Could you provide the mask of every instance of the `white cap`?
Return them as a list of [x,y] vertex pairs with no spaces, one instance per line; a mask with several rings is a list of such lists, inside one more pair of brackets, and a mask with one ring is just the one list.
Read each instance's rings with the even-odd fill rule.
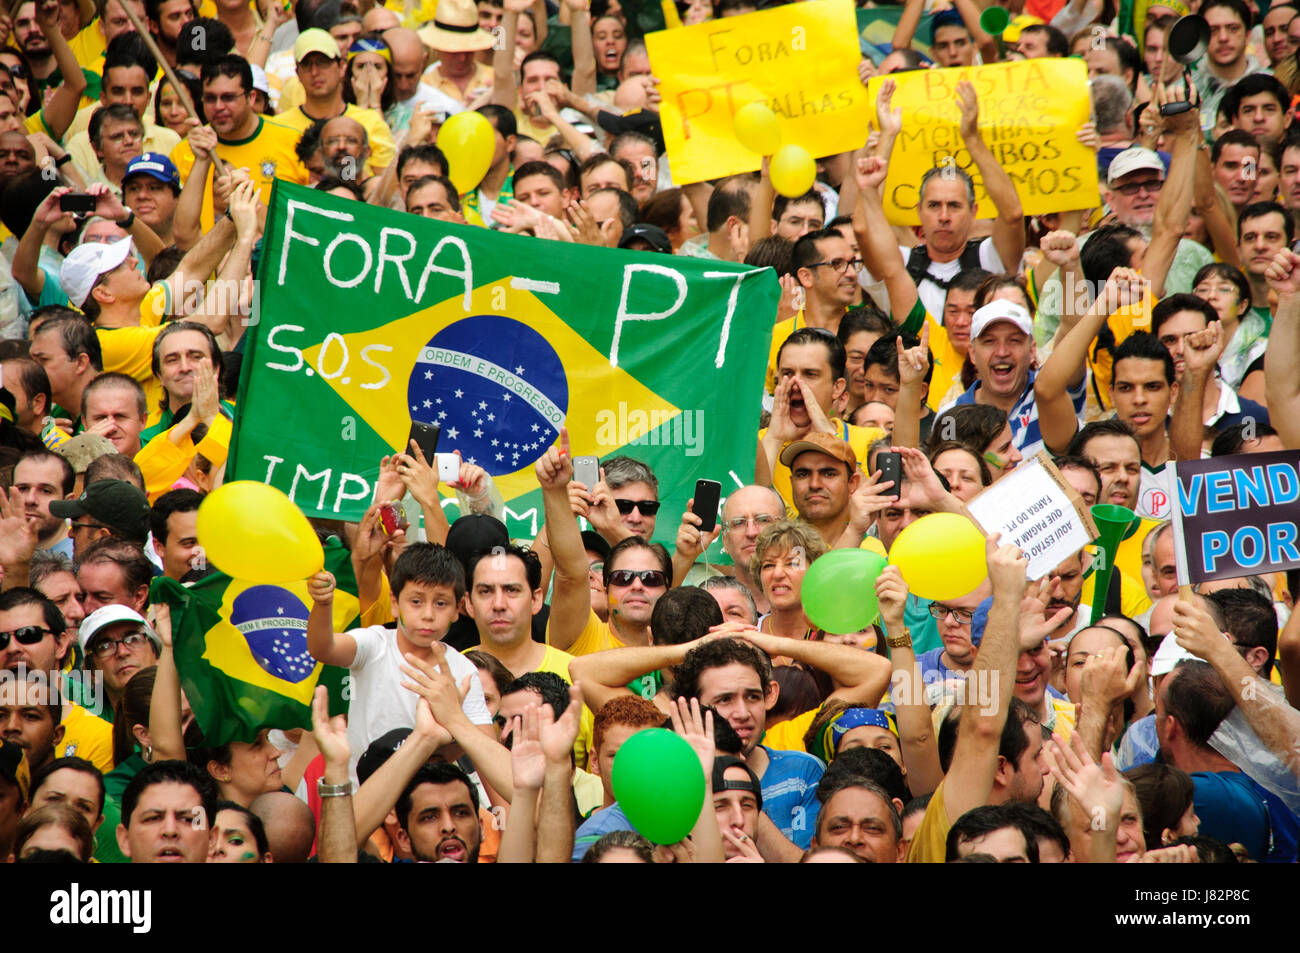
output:
[[116,268],[124,262],[130,253],[132,245],[131,239],[127,237],[111,243],[84,242],[72,250],[62,263],[60,271],[60,284],[72,304],[79,308],[85,304],[95,283],[100,276]]
[[161,640],[144,617],[129,607],[121,604],[110,604],[96,610],[84,618],[78,633],[78,641],[83,651],[88,651],[88,645],[95,635],[104,628],[115,623],[127,621],[140,624],[153,644],[156,652],[161,652]]
[[1023,306],[1005,299],[996,299],[976,310],[973,316],[969,336],[972,341],[977,338],[991,325],[1000,321],[1006,321],[1012,323],[1025,334],[1032,336],[1033,332],[1032,318]]
[[1157,153],[1149,149],[1138,147],[1130,147],[1120,152],[1112,159],[1107,171],[1107,184],[1113,184],[1127,174],[1144,169],[1149,169],[1159,172],[1162,179],[1165,174],[1165,167]]
[[1199,658],[1179,645],[1174,634],[1170,633],[1162,641],[1150,661],[1150,674],[1153,678],[1168,674],[1172,671],[1181,660],[1199,660]]
[[270,98],[271,92],[268,75],[263,67],[254,63],[250,64],[253,80],[253,89],[261,91]]

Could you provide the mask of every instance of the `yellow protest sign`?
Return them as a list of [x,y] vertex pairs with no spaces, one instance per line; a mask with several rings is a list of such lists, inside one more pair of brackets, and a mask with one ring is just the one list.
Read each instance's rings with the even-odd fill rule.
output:
[[799,144],[815,157],[855,150],[864,144],[873,107],[856,73],[860,54],[853,0],[815,0],[646,35],[645,39],[654,74],[660,81],[662,127],[675,182],[690,183],[757,169],[761,158],[738,143],[733,128],[735,112],[752,102],[765,102],[779,118],[783,144]]
[[[922,176],[931,168],[954,165],[973,175],[981,219],[997,215],[985,192],[980,175],[959,133],[960,108],[956,85],[964,79],[974,83],[979,103],[979,126],[986,145],[1014,183],[1026,216],[1094,207],[1099,203],[1096,152],[1077,141],[1077,129],[1091,119],[1086,65],[1078,59],[1035,59],[975,67],[912,71],[891,75],[897,86],[892,105],[902,110],[902,130],[893,148],[884,195],[885,210],[891,222],[903,225],[920,224],[916,208]],[[883,80],[873,78],[868,92],[873,104]]]

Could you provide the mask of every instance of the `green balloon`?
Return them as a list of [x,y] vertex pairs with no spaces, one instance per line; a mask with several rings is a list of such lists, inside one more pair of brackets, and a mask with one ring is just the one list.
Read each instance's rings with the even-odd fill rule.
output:
[[659,727],[636,732],[620,747],[613,763],[611,782],[618,804],[637,831],[655,844],[671,844],[679,842],[689,834],[698,819],[704,803],[704,776],[699,757],[686,741],[674,732]]
[[883,556],[869,550],[857,549],[835,549],[816,559],[808,569],[802,581],[801,600],[805,614],[816,627],[832,634],[848,634],[860,631],[875,621],[879,613],[874,583],[887,564]]

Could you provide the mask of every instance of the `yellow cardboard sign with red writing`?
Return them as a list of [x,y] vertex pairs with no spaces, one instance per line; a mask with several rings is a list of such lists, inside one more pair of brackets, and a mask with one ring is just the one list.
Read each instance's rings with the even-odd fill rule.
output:
[[[915,71],[892,74],[897,87],[891,105],[902,110],[902,130],[893,148],[883,196],[886,214],[893,224],[919,225],[917,206],[922,176],[933,167],[957,166],[973,176],[980,218],[992,218],[997,214],[984,189],[979,172],[960,135],[960,104],[956,85],[964,79],[973,82],[979,101],[979,127],[985,144],[1014,183],[1026,216],[1095,207],[1099,202],[1096,152],[1078,141],[1076,131],[1091,118],[1086,66],[1081,59],[1037,59],[973,67]],[[868,92],[874,104],[883,79],[872,79]]]
[[741,145],[734,136],[734,113],[754,101],[765,102],[777,116],[784,144],[799,144],[816,158],[854,150],[864,145],[874,107],[856,73],[860,56],[853,0],[814,0],[646,35],[645,39],[654,74],[660,81],[661,121],[674,180],[681,185],[758,169],[761,158]]

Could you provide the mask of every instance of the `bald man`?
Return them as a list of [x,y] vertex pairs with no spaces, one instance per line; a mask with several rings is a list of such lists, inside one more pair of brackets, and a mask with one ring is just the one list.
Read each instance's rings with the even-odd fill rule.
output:
[[310,855],[316,832],[314,817],[309,807],[297,797],[284,791],[262,794],[251,803],[250,809],[262,821],[268,841],[268,849],[276,863],[304,863]]
[[363,16],[362,21],[363,33],[382,32],[392,29],[400,28],[401,20],[397,14],[386,6],[380,5],[374,7]]
[[[403,28],[385,29],[384,37],[390,48],[392,59],[390,77],[396,100],[389,114],[394,134],[408,128],[411,116],[418,107],[435,114],[442,113],[444,117],[464,110],[462,103],[421,80],[428,63],[428,51],[414,30]],[[434,136],[441,122],[435,122]]]

